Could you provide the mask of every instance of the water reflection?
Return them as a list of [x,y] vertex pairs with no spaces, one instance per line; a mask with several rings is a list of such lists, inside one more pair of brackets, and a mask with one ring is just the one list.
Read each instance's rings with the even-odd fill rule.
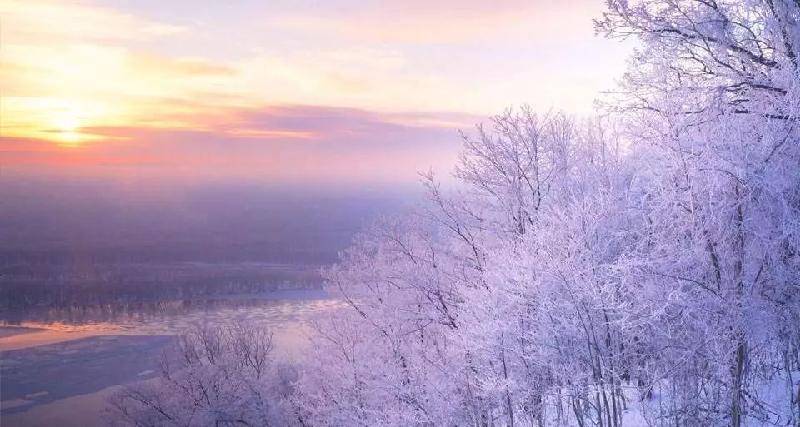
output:
[[340,306],[340,301],[331,298],[322,290],[294,290],[252,295],[233,295],[202,299],[171,300],[93,305],[75,305],[64,307],[45,307],[0,313],[0,326],[19,326],[57,331],[103,334],[115,333],[170,334],[180,333],[192,324],[208,322],[221,323],[236,320],[247,320],[274,326],[301,321],[314,315]]

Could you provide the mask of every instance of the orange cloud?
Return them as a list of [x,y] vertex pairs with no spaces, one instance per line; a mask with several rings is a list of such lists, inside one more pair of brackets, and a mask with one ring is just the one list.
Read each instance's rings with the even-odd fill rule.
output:
[[241,178],[287,183],[342,182],[411,182],[417,179],[416,172],[433,167],[445,171],[453,161],[459,142],[454,122],[475,122],[475,117],[450,114],[385,114],[356,109],[302,106],[273,106],[264,108],[229,111],[219,117],[205,116],[208,125],[205,130],[129,127],[93,127],[85,130],[98,140],[68,149],[36,138],[0,138],[0,163],[5,174],[36,175],[45,170],[51,175],[90,175],[110,177],[132,173],[165,177],[190,176],[200,180],[216,177]]
[[163,78],[165,76],[172,75],[178,78],[183,78],[195,76],[205,76],[210,77],[231,76],[237,73],[233,67],[223,64],[215,63],[210,61],[198,58],[173,58],[162,55],[158,55],[150,53],[137,53],[129,55],[129,65],[133,70],[151,75],[159,75]]

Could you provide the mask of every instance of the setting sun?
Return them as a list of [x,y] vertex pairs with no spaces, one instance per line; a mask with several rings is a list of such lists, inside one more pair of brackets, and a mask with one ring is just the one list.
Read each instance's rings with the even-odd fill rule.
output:
[[87,141],[99,138],[84,130],[88,127],[101,125],[109,121],[108,112],[99,104],[93,104],[83,101],[53,97],[5,97],[1,99],[3,113],[2,132],[4,137],[32,139],[50,142],[65,148],[76,147]]
[[80,111],[73,109],[69,109],[62,111],[58,111],[54,113],[54,117],[52,122],[53,126],[52,132],[56,135],[57,140],[64,146],[70,147],[79,145],[82,141],[82,135],[80,134],[81,120]]

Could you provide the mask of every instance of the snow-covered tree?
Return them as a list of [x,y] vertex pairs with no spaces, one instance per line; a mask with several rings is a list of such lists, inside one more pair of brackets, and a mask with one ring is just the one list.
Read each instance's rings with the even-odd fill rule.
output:
[[[797,422],[800,385],[796,382],[798,330],[798,266],[797,245],[800,169],[798,121],[800,70],[796,59],[800,50],[800,3],[780,0],[717,1],[709,0],[608,1],[608,11],[596,27],[611,37],[637,36],[642,43],[614,107],[625,115],[632,138],[647,160],[638,169],[649,172],[646,206],[649,238],[639,254],[639,273],[667,304],[667,311],[654,342],[662,349],[656,377],[666,379],[670,400],[662,415],[670,414],[675,421],[694,423],[728,422],[739,426],[747,419],[787,421],[777,416],[792,405],[793,423]],[[787,382],[789,402],[775,399],[774,383],[779,376]]]
[[242,321],[221,325],[198,325],[177,338],[174,347],[163,355],[160,377],[124,387],[109,398],[108,419],[111,425],[129,426],[262,425],[285,425],[291,413],[283,405],[290,393],[294,371],[273,360],[272,333],[261,325]]

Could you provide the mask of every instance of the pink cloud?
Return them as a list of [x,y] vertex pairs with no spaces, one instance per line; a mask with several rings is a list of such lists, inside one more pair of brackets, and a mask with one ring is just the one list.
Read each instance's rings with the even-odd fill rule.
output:
[[35,139],[0,138],[0,162],[7,171],[29,175],[45,172],[49,174],[88,173],[102,175],[135,172],[168,177],[172,174],[201,177],[221,177],[306,183],[326,181],[357,182],[409,182],[417,179],[417,172],[429,168],[448,169],[454,160],[459,143],[456,129],[477,121],[477,117],[453,113],[380,113],[348,108],[305,106],[273,106],[260,109],[230,111],[201,118],[205,125],[198,130],[144,127],[94,127],[81,130],[94,136],[96,140],[79,147],[66,148]]

